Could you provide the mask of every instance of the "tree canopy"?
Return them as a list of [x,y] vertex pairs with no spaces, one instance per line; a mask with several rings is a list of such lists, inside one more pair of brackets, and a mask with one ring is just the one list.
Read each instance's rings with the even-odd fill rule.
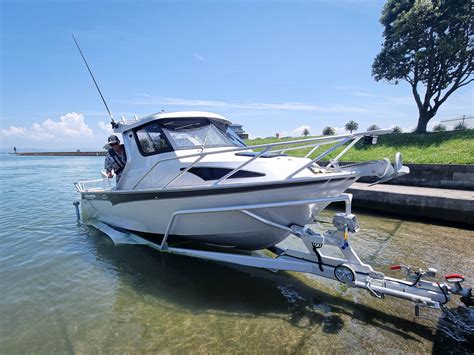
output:
[[439,108],[453,92],[473,81],[474,38],[473,21],[471,6],[471,0],[388,0],[384,7],[380,21],[384,27],[384,42],[380,53],[376,56],[372,68],[373,77],[378,81],[384,79],[395,84],[402,80],[408,82],[417,105],[419,113],[418,123],[416,133],[425,133],[428,121],[436,115]]
[[357,131],[359,127],[359,124],[356,122],[352,120],[345,124],[345,129],[346,131],[350,131],[351,134],[353,131]]
[[462,130],[467,129],[467,126],[464,124],[466,123],[460,122],[454,127],[454,130]]
[[377,124],[374,124],[370,125],[367,129],[367,131],[372,131],[379,130],[380,128]]
[[325,136],[335,135],[336,132],[334,128],[332,127],[328,126],[323,129],[322,134]]
[[442,123],[438,124],[433,127],[433,131],[436,132],[441,132],[446,131],[447,127],[442,124],[440,124]]

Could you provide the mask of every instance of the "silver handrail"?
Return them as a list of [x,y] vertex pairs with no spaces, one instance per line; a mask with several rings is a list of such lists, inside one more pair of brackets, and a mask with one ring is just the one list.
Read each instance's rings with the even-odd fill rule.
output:
[[[203,214],[219,212],[240,211],[250,217],[255,218],[256,215],[252,213],[246,213],[250,210],[269,208],[283,207],[303,205],[328,202],[331,203],[340,201],[345,203],[345,214],[351,214],[352,198],[352,194],[342,193],[338,195],[330,197],[326,197],[304,200],[293,200],[280,202],[266,203],[247,205],[238,205],[222,207],[205,208],[185,210],[177,210],[172,214],[165,231],[160,247],[161,250],[165,250],[168,248],[167,239],[171,234],[172,228],[177,217],[195,214]],[[270,222],[276,227],[276,223],[266,220],[259,216],[256,219],[263,223]],[[283,225],[277,228],[280,228],[287,230]]]
[[187,167],[182,171],[163,187],[163,189],[167,187],[177,180],[183,175],[187,172],[197,163],[205,157],[205,155],[198,157],[192,164]]
[[355,145],[362,137],[362,136],[356,138],[348,145],[326,166],[328,168],[335,165],[341,157]]
[[[329,154],[340,146],[353,139],[359,139],[366,135],[379,135],[391,133],[393,129],[382,129],[380,130],[370,131],[332,136],[311,138],[307,139],[296,140],[271,143],[257,145],[232,148],[208,152],[202,152],[178,156],[178,155],[171,157],[158,160],[137,180],[132,189],[136,189],[139,185],[159,164],[167,161],[178,160],[186,158],[199,157],[192,165],[196,164],[196,163],[209,155],[237,152],[263,148],[263,150],[268,150],[271,148],[286,145],[293,145],[314,142],[314,144],[319,146],[339,142],[334,146],[324,152],[303,167],[298,169],[287,177],[286,179],[293,177],[298,173],[322,158]],[[179,176],[175,176],[170,182],[160,189],[163,189],[173,183],[191,168],[188,166],[186,171],[180,171]],[[235,173],[240,169],[247,164],[241,164],[236,171],[235,169],[226,176],[225,179],[220,179],[219,183],[220,183]],[[277,150],[270,150],[270,152],[290,150],[294,148],[284,148]],[[296,147],[301,150],[304,147],[310,147],[313,145],[306,145],[302,147]],[[256,159],[254,155],[248,160],[252,161]]]
[[329,154],[336,149],[346,143],[353,138],[347,138],[342,140],[341,141],[330,148],[323,153],[319,155],[306,164],[296,170],[286,177],[285,180],[289,180],[290,179],[313,164]]
[[222,181],[226,180],[228,178],[233,175],[242,168],[258,158],[267,152],[270,148],[268,147],[263,150],[250,159],[240,165],[219,179],[214,183],[213,182],[213,186],[217,185]]

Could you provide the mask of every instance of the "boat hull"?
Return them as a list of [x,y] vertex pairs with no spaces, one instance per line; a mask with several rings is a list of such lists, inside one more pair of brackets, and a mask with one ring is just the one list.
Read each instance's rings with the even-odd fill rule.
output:
[[[162,191],[140,193],[134,192],[114,191],[91,193],[82,193],[82,209],[84,218],[92,218],[116,227],[138,232],[163,235],[174,213],[178,211],[187,210],[297,201],[338,196],[354,182],[355,178],[344,178],[306,182],[302,184],[287,184],[201,190],[182,191],[178,193]],[[277,244],[287,237],[289,232],[263,223],[237,210],[237,211],[212,212],[181,215],[177,216],[169,232],[171,236],[177,236],[197,242],[242,249],[257,250]],[[287,226],[295,224],[303,226],[311,222],[328,204],[326,201],[321,203],[256,209],[252,209],[251,212],[272,222]]]

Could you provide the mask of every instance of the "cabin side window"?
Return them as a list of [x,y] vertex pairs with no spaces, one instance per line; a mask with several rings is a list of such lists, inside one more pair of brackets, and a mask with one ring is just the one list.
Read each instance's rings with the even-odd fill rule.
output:
[[162,131],[158,123],[153,122],[136,130],[135,131],[135,137],[141,153],[146,156],[166,152],[172,151],[171,145],[170,145]]

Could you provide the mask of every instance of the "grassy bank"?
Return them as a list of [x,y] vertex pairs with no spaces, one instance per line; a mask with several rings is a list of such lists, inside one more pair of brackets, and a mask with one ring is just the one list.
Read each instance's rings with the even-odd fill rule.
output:
[[[464,130],[465,131],[432,132],[422,135],[411,133],[392,134],[380,136],[377,145],[372,146],[364,145],[361,141],[348,152],[343,157],[342,161],[365,161],[387,157],[392,159],[397,151],[401,152],[406,163],[432,163],[455,164],[474,164],[474,129]],[[277,142],[281,142],[281,139],[271,138],[262,139],[259,138],[247,140],[247,144],[253,145]],[[289,152],[287,154],[295,156],[304,156],[310,149],[303,149]],[[329,156],[329,158],[334,157],[342,148]],[[320,149],[312,155],[314,157],[324,149]],[[286,138],[283,140],[289,140],[300,139],[298,138]]]

